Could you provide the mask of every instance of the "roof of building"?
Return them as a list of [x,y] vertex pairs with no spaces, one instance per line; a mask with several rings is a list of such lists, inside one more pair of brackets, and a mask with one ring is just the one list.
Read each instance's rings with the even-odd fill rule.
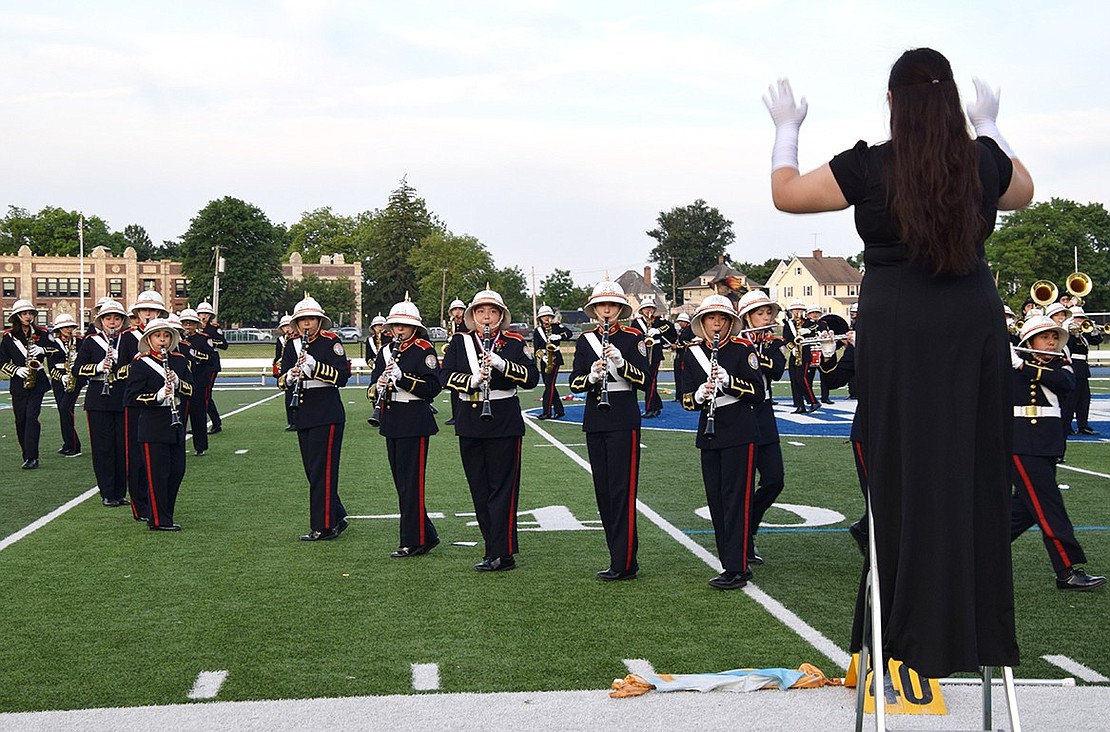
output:
[[627,295],[645,296],[652,295],[656,297],[661,301],[667,300],[665,291],[653,283],[649,284],[646,282],[642,274],[632,270],[628,270],[615,280],[622,288]]
[[701,274],[680,287],[679,289],[685,290],[690,289],[700,289],[707,286],[702,284],[702,280],[705,279],[710,283],[716,282],[724,279],[728,277],[738,277],[743,279],[749,288],[757,288],[762,287],[762,285],[750,279],[743,273],[723,263],[718,263]]
[[824,257],[820,251],[814,251],[815,256],[805,257],[796,257],[797,261],[821,284],[859,284],[862,280],[862,273],[857,269],[848,263],[844,257]]

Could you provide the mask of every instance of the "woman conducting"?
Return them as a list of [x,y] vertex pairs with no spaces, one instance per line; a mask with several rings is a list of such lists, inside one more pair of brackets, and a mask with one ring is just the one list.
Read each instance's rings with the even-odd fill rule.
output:
[[[780,80],[765,100],[776,126],[771,182],[774,206],[791,214],[854,209],[856,228],[863,241],[866,276],[860,291],[856,360],[859,400],[856,413],[875,524],[883,627],[882,652],[933,678],[985,666],[1014,666],[1018,662],[1009,540],[1009,467],[1012,412],[1007,331],[999,314],[1003,308],[984,256],[984,243],[992,230],[998,209],[1011,210],[1028,204],[1034,192],[1031,177],[997,129],[998,93],[976,79],[977,99],[967,109],[977,137],[970,138],[950,64],[939,52],[925,48],[906,51],[891,68],[888,86],[891,140],[873,147],[861,142],[805,176],[798,173],[797,134],[808,109],[804,99],[796,105],[788,81]],[[860,649],[863,621],[861,592],[853,630],[852,649]]]

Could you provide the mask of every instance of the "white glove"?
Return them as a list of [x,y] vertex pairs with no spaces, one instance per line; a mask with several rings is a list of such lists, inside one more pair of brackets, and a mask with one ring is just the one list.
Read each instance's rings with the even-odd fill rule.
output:
[[550,341],[553,343],[558,343],[562,340],[562,336],[559,334],[552,334],[550,337]]
[[769,86],[768,95],[762,98],[770,113],[776,128],[775,140],[772,152],[772,172],[780,168],[791,168],[798,169],[798,138],[800,126],[807,114],[808,106],[804,96],[799,103],[795,103],[793,93],[788,79],[778,79],[777,88],[773,85]]
[[110,370],[110,366],[111,362],[108,358],[106,358],[97,364],[96,371],[99,373],[106,373]]
[[999,109],[1000,90],[991,88],[987,83],[975,77],[973,83],[976,89],[977,101],[967,104],[967,113],[977,136],[989,137],[995,141],[1006,155],[1011,158],[1017,157],[998,129],[996,121]]
[[490,353],[489,358],[489,362],[491,367],[503,373],[505,370],[507,365],[505,359],[496,353]]
[[605,370],[604,362],[602,361],[595,362],[588,375],[588,381],[592,384],[599,383],[604,378]]
[[660,334],[660,330],[657,328],[649,328],[647,335],[652,338],[657,338]]
[[388,388],[389,384],[389,380],[387,375],[383,374],[376,382],[376,387],[379,393],[384,392]]
[[706,381],[694,394],[694,399],[697,404],[704,404],[710,397],[716,393],[716,384],[711,381]]
[[43,348],[36,343],[32,343],[28,348],[28,355],[33,358],[38,358],[42,357],[45,352]]
[[[828,340],[820,342],[822,356],[825,358],[831,358],[835,356],[837,348],[837,342],[834,340]],[[833,333],[830,331],[821,332],[821,337],[832,337]]]
[[15,374],[16,376],[23,379],[26,379],[29,373],[29,370],[27,366],[16,367]]
[[157,392],[156,396],[158,400],[163,402],[167,402],[172,399],[174,395],[174,390],[168,386],[164,386]]
[[391,368],[387,375],[387,379],[395,383],[403,377],[403,373],[398,364],[394,363]]
[[619,370],[625,366],[625,360],[620,352],[617,348],[613,347],[610,351],[609,360],[613,367]]
[[846,342],[850,345],[855,346],[856,332],[855,330],[850,330],[846,335]]
[[68,391],[73,378],[68,374],[62,374],[61,381],[64,389]]
[[290,384],[295,381],[299,378],[299,372],[297,367],[293,367],[285,373],[285,383]]
[[1016,350],[1012,343],[1010,347],[1011,359],[1011,365],[1014,370],[1020,370],[1024,363],[1024,359]]
[[716,382],[723,387],[727,387],[731,381],[731,375],[725,369],[718,366],[716,378]]
[[306,355],[305,359],[302,365],[301,369],[306,378],[311,378],[312,373],[317,361],[310,355]]
[[470,378],[470,389],[478,389],[481,385],[483,381],[480,374],[472,374]]

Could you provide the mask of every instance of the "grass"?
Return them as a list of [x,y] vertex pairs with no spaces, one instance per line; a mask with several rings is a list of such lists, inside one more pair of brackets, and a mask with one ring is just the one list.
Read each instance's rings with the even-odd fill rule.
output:
[[[832,664],[742,593],[719,593],[705,586],[713,571],[641,516],[641,579],[602,585],[592,575],[608,563],[601,531],[521,531],[518,571],[484,576],[470,569],[481,557],[480,534],[464,514],[473,510],[450,427],[431,440],[428,509],[446,514],[435,521],[445,543],[427,556],[401,562],[387,558],[398,539],[396,519],[356,519],[341,541],[307,544],[295,540],[308,526],[307,488],[294,436],[284,432],[281,400],[273,399],[228,418],[205,458],[191,457],[175,518],[185,527],[178,535],[149,532],[124,509],[107,509],[92,498],[0,553],[0,594],[7,599],[0,621],[1,712],[180,703],[200,671],[225,669],[230,672],[218,698],[232,700],[411,693],[410,663],[437,663],[445,692],[600,688],[626,672],[622,658],[648,658],[660,671],[693,672],[748,666],[793,666],[809,660],[835,674]],[[1019,629],[1024,661],[1018,676],[1059,677],[1064,673],[1038,659],[1042,654],[1064,654],[1110,676],[1104,593],[1057,593],[1039,535],[1032,531],[1014,544]],[[758,544],[769,565],[757,570],[758,585],[845,648],[861,559],[843,531],[764,531]],[[9,414],[0,412],[0,537],[8,535],[93,485],[89,455],[66,460],[51,454],[57,440],[56,411],[43,410],[43,464],[35,473],[20,470]],[[705,503],[691,434],[645,430],[641,499],[711,551],[710,523],[694,514]],[[850,456],[842,439],[806,438],[803,446],[784,445],[788,483],[782,501],[834,509],[847,517],[841,529],[859,513],[860,499]],[[369,410],[360,388],[346,391],[348,418],[341,470],[341,495],[352,515],[382,515],[398,510],[381,437],[364,423]],[[526,435],[521,510],[564,505],[579,521],[597,520],[592,485],[586,472],[530,430]],[[1074,523],[1104,528],[1079,533],[1095,571],[1110,568],[1110,509],[1104,499],[1106,478],[1060,472]],[[1070,445],[1068,463],[1107,474],[1110,460],[1104,444]],[[224,414],[264,398],[271,391],[235,390],[216,393]],[[564,444],[584,443],[579,427],[548,421],[543,427]],[[768,522],[797,521],[794,515],[774,508]]]

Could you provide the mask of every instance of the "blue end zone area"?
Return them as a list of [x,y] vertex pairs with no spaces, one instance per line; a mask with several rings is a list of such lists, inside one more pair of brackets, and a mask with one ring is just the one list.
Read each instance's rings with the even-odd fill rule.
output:
[[[855,411],[856,401],[834,396],[832,405],[824,404],[815,412],[804,414],[793,414],[792,403],[780,399],[775,409],[780,437],[819,437],[848,438]],[[642,429],[647,429],[696,432],[698,421],[698,413],[685,411],[674,399],[664,399],[662,412],[658,417],[642,420]],[[1069,436],[1069,442],[1102,442],[1110,440],[1110,395],[1099,395],[1092,398],[1090,425],[1100,434],[1092,436]],[[568,401],[564,399],[565,417],[555,421],[582,424],[584,405],[580,400]],[[525,410],[527,414],[535,418],[542,411],[538,408]]]

